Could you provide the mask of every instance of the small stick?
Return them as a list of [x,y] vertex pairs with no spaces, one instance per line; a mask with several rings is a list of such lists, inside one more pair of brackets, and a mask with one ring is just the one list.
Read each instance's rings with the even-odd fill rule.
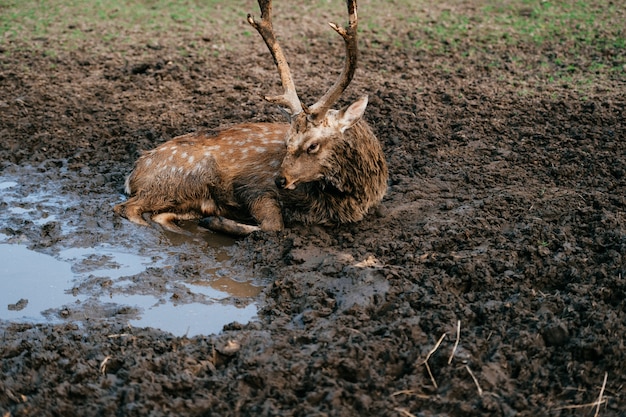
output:
[[599,409],[600,405],[606,403],[606,399],[603,398],[607,380],[609,374],[605,372],[605,375],[602,387],[598,399],[595,401],[590,403],[569,405],[556,408],[554,410],[558,411],[561,410],[569,410],[585,408],[590,407],[596,407],[596,411],[593,417],[598,417],[599,413]]
[[460,335],[461,321],[459,320],[458,319],[457,324],[456,339],[450,356],[448,360],[448,365],[450,365],[452,361],[458,347],[460,339]]
[[100,365],[99,370],[100,368],[100,371],[103,375],[106,374],[106,366],[108,362],[111,358],[112,357],[107,355],[103,360]]
[[439,339],[438,341],[432,350],[427,354],[426,358],[423,363],[425,366],[427,370],[430,377],[431,381],[436,389],[438,389],[438,385],[432,373],[428,364],[428,361],[430,357],[434,354],[439,347],[446,335],[446,333],[444,333]]
[[605,372],[604,378],[600,393],[597,402],[596,413],[595,411],[594,417],[598,417],[600,409],[600,405],[604,402],[603,400],[603,396],[606,386],[608,376],[608,372]]
[[122,333],[118,334],[114,334],[108,335],[108,338],[112,338],[113,339],[115,338],[130,337],[128,336],[132,337],[133,335],[129,333]]
[[398,412],[406,417],[416,417],[414,414],[410,413],[407,409],[403,408],[395,408],[394,410]]
[[[572,410],[585,408],[589,407],[593,407],[597,405],[597,401],[593,401],[595,402],[584,404],[578,404],[565,406],[559,407],[553,409],[554,411],[567,410]],[[602,402],[606,402],[604,399]]]
[[465,367],[468,372],[476,385],[479,396],[481,396],[483,395],[483,391],[480,386],[477,379],[467,364]]
[[423,399],[430,399],[430,396],[418,392],[415,390],[410,389],[406,390],[397,391],[391,394],[392,398],[393,397],[401,395],[411,395],[418,398]]

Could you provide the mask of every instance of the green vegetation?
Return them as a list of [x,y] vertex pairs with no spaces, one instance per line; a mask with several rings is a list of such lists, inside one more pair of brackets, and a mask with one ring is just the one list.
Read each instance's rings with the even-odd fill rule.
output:
[[[613,48],[623,48],[626,43],[626,30],[623,23],[626,18],[626,10],[611,0],[601,0],[589,2],[574,0],[556,2],[537,0],[523,0],[515,2],[490,0],[431,2],[420,0],[391,0],[387,13],[377,13],[368,20],[368,28],[394,38],[395,21],[407,21],[413,24],[414,30],[408,43],[415,47],[431,50],[445,50],[466,43],[497,45],[518,45],[524,43],[542,44],[548,42],[567,42],[576,45],[591,45],[602,49]],[[372,1],[365,4],[375,8],[381,8]]]
[[[458,57],[458,67],[446,67],[447,72],[457,71],[468,65],[483,65],[493,71],[517,72],[537,68],[542,71],[544,82],[574,84],[577,88],[592,84],[594,79],[626,76],[626,11],[616,2],[609,0],[584,1],[576,0],[554,1],[530,0],[510,1],[482,0],[468,1],[452,0],[435,3],[423,0],[361,0],[359,4],[361,34],[372,48],[387,47],[406,49],[408,53]],[[247,13],[259,13],[255,0],[95,0],[0,0],[0,53],[10,53],[12,48],[39,49],[49,57],[87,45],[115,51],[126,45],[171,46],[185,56],[191,52],[213,55],[222,49],[235,50],[250,43],[247,39],[253,33],[244,20]],[[345,6],[342,0],[317,0],[313,2],[297,0],[276,0],[274,10],[279,36],[286,37],[292,36],[306,43],[311,31],[330,38],[336,36],[326,25],[327,21],[345,22]],[[300,1],[301,7],[294,7],[291,3]]]
[[[433,2],[422,0],[394,0],[382,3],[374,0],[360,0],[361,28],[378,37],[380,42],[392,41],[398,46],[443,52],[461,47],[466,44],[487,45],[517,45],[525,43],[539,44],[557,42],[571,43],[574,48],[593,47],[601,51],[626,48],[625,11],[614,2],[607,0],[588,2],[573,0],[556,2],[536,0],[524,0],[517,2],[503,2],[492,0]],[[229,29],[244,21],[247,13],[258,11],[254,0],[135,0],[51,0],[1,0],[0,5],[0,40],[27,36],[37,38],[61,34],[68,40],[67,47],[73,47],[72,37],[79,40],[86,32],[109,27],[103,35],[114,36],[114,29],[128,31],[138,30],[153,35],[176,31],[193,33],[200,32],[206,27]],[[319,0],[315,2],[304,2],[300,11],[311,16],[343,16],[343,1]],[[276,1],[277,19],[294,18],[298,10]],[[249,34],[249,29],[238,29],[238,32]],[[407,37],[406,30],[397,29],[411,27]]]
[[590,84],[596,76],[623,77],[626,73],[626,9],[609,0],[600,0],[589,2],[577,0],[556,1],[522,0],[517,2],[488,0],[466,1],[450,1],[433,4],[425,1],[396,1],[390,11],[395,10],[387,23],[374,21],[369,27],[382,39],[386,37],[394,39],[394,44],[398,44],[397,34],[401,33],[393,21],[407,20],[413,25],[402,41],[403,47],[437,55],[459,55],[473,62],[481,60],[491,68],[506,68],[514,72],[518,69],[540,68],[545,70],[545,78],[548,82],[574,84],[579,87]]
[[177,24],[181,27],[195,25],[204,21],[212,8],[219,5],[226,7],[235,6],[233,2],[211,0],[205,1],[179,1],[149,0],[136,2],[128,0],[98,0],[94,1],[80,0],[56,0],[51,1],[31,0],[13,0],[0,5],[3,12],[0,17],[2,24],[0,34],[4,35],[8,32],[16,33],[26,30],[32,31],[35,36],[42,36],[54,31],[59,27],[66,27],[78,24],[89,25],[97,25],[106,21],[116,21],[131,25],[141,25],[143,29],[152,30],[173,29]]
[[227,27],[234,24],[233,19],[244,20],[246,7],[245,1],[205,0],[145,0],[141,1],[121,0],[54,0],[50,1],[34,0],[0,0],[0,43],[16,40],[41,40],[53,37],[57,50],[69,50],[79,47],[84,39],[91,38],[98,39],[108,44],[130,42],[129,35],[141,34],[143,38],[160,40],[167,42],[168,34],[176,33],[175,39],[182,34],[192,37],[201,37],[207,28]]

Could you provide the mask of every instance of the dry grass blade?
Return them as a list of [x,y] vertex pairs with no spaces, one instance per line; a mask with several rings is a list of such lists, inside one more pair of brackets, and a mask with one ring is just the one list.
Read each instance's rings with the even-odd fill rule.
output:
[[432,383],[435,388],[438,389],[438,386],[429,366],[428,363],[429,358],[435,353],[441,344],[443,340],[446,336],[445,332],[439,339],[436,344],[427,355],[423,363],[424,364],[426,368]]
[[567,406],[559,407],[554,409],[555,411],[564,410],[569,410],[585,408],[590,407],[597,407],[593,417],[599,417],[600,406],[605,403],[606,403],[606,399],[603,398],[605,390],[608,377],[608,373],[605,372],[603,383],[597,400],[593,402],[584,404],[571,405]]
[[409,395],[422,399],[429,399],[430,397],[431,396],[416,391],[416,390],[409,389],[407,390],[396,391],[390,395],[393,397],[401,395]]
[[476,385],[479,396],[481,396],[483,395],[483,391],[479,384],[477,379],[469,367],[470,366],[465,365],[465,367],[468,372]]
[[594,415],[594,417],[598,417],[600,408],[600,405],[605,402],[603,399],[603,395],[605,390],[608,377],[608,372],[605,372],[604,378],[600,393],[598,398],[596,402],[597,404],[596,411]]
[[118,334],[112,334],[107,336],[112,339],[126,337],[135,337],[131,334],[129,333],[122,333]]
[[103,373],[103,376],[106,372],[106,366],[107,364],[111,358],[111,356],[106,356],[101,363],[99,369],[102,375]]
[[450,365],[453,359],[459,344],[460,339],[460,335],[461,321],[459,320],[457,321],[456,338],[452,351],[448,360],[448,365]]
[[403,408],[395,408],[394,410],[401,414],[402,415],[408,417],[416,417],[414,414],[410,413],[407,409]]

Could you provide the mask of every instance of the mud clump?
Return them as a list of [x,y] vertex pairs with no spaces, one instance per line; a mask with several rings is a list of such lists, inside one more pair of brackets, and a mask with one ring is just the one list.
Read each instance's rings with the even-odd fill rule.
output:
[[[536,67],[497,69],[481,63],[481,59],[406,50],[382,42],[362,50],[361,69],[344,100],[348,102],[367,91],[371,100],[365,115],[383,144],[391,179],[383,207],[359,223],[331,229],[293,227],[280,235],[254,234],[236,244],[234,262],[266,279],[257,322],[231,323],[219,335],[176,337],[156,329],[127,327],[123,313],[106,321],[87,321],[79,325],[69,319],[63,325],[2,323],[0,409],[3,415],[415,415],[484,416],[576,415],[592,409],[607,374],[600,413],[603,416],[620,416],[626,408],[623,335],[626,334],[626,85],[616,78],[612,89],[600,84],[582,93],[568,85],[548,84],[522,92],[514,80],[539,78]],[[121,234],[130,225],[114,216],[110,207],[120,200],[124,179],[139,154],[177,135],[245,121],[281,121],[280,113],[257,97],[268,93],[277,81],[272,62],[259,64],[250,54],[224,50],[219,56],[181,55],[173,46],[142,47],[139,41],[126,54],[91,55],[86,48],[53,56],[7,46],[0,48],[0,173],[23,165],[71,184],[64,192],[93,199],[67,211],[80,211],[82,230],[58,218],[41,224],[13,224],[1,233],[44,250],[63,236],[82,247],[98,243],[89,230]],[[312,86],[305,94],[317,96],[328,71],[323,65],[306,66],[305,57],[294,54],[292,67],[307,67],[298,84]],[[308,57],[327,56],[327,46],[293,41]],[[198,269],[183,269],[191,260],[171,273],[196,274]],[[546,53],[529,47],[514,53]],[[506,50],[489,50],[504,57]]]

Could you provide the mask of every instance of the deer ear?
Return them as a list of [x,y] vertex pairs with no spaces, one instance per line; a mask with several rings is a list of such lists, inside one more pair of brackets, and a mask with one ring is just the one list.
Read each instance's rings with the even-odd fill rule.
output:
[[340,110],[336,116],[340,129],[342,133],[344,132],[358,122],[362,117],[368,103],[368,96],[364,96],[359,99],[350,105]]

